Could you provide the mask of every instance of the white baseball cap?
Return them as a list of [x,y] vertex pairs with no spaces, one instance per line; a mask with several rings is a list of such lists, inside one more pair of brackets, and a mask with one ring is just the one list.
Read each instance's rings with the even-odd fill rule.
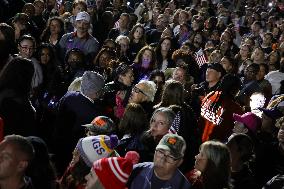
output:
[[90,16],[87,12],[83,11],[84,12],[79,12],[76,17],[76,21],[85,20],[83,21],[90,22]]

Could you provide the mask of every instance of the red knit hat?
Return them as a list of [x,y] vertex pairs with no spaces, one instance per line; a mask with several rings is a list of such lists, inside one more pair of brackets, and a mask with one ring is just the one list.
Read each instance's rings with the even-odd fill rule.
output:
[[137,152],[131,151],[131,155],[125,155],[125,158],[121,157],[118,157],[104,158],[94,162],[93,167],[101,183],[104,187],[106,189],[125,189],[125,185],[132,171],[133,167],[134,159],[136,160],[139,159],[139,155]]

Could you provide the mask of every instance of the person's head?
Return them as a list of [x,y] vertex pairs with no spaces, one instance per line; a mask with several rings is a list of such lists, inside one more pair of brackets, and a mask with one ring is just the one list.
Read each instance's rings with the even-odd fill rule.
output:
[[269,46],[271,46],[273,39],[273,34],[270,32],[266,32],[263,37],[263,44]]
[[129,102],[132,103],[137,103],[139,104],[143,102],[153,102],[155,95],[157,89],[155,83],[152,81],[141,80],[141,81],[132,88],[131,97],[130,95]]
[[167,15],[163,14],[159,14],[159,15],[156,22],[156,28],[161,31],[163,31],[165,28],[169,23],[169,19]]
[[226,72],[227,73],[234,73],[236,70],[236,64],[234,60],[233,58],[232,60],[232,58],[228,56],[224,56],[221,60],[220,63]]
[[69,50],[66,53],[65,60],[65,64],[66,68],[73,70],[79,69],[84,67],[85,56],[82,50],[81,50],[77,48],[73,48]]
[[155,66],[156,58],[154,49],[149,46],[144,46],[137,54],[136,58],[138,62],[138,64],[140,64],[142,68],[146,69],[150,69],[151,70]]
[[225,71],[221,64],[217,63],[211,63],[213,64],[209,64],[206,71],[206,81],[209,83],[216,83],[221,80],[221,79],[225,73]]
[[268,59],[269,71],[274,71],[279,69],[280,68],[280,64],[281,56],[279,51],[277,50],[272,51],[268,56]]
[[178,21],[179,19],[179,24],[182,24],[187,22],[189,17],[189,13],[186,11],[185,10],[181,10],[179,14],[179,18]]
[[89,136],[79,139],[76,145],[73,155],[73,159],[71,160],[71,164],[74,165],[78,162],[79,158],[77,157],[81,157],[85,164],[90,168],[92,167],[93,162],[102,158],[109,157],[114,152],[114,148],[118,145],[118,140],[119,142],[117,135],[109,135],[111,136],[105,135],[98,135],[94,136]]
[[273,133],[276,129],[275,124],[277,119],[281,118],[284,115],[278,107],[275,107],[271,109],[263,108],[258,108],[262,111],[261,122],[262,120],[261,130],[264,131],[271,133]]
[[49,43],[42,43],[38,48],[36,53],[36,57],[40,64],[45,64],[43,65],[51,64],[55,65],[55,62],[54,62],[56,57],[54,56],[56,56],[54,51],[54,47]]
[[162,105],[166,107],[174,104],[178,105],[182,105],[184,101],[184,90],[183,85],[179,82],[175,81],[171,81],[166,83],[164,90],[162,94],[162,101],[161,99]]
[[159,52],[157,52],[158,51],[162,51],[169,52],[171,50],[172,46],[172,38],[170,37],[165,37],[161,38],[159,42],[157,48],[156,46],[156,51],[158,55]]
[[80,90],[82,94],[83,94],[92,99],[99,99],[103,94],[103,90],[105,83],[103,76],[102,76],[96,72],[90,71],[85,71],[85,72],[82,77],[81,88]]
[[250,49],[249,45],[245,44],[242,44],[240,48],[240,51],[239,52],[241,57],[248,58],[250,55]]
[[121,119],[119,125],[119,129],[122,133],[127,134],[131,134],[129,135],[133,136],[137,134],[141,134],[144,130],[145,131],[147,127],[147,123],[144,121],[147,120],[146,113],[142,106],[138,104],[133,103],[129,103],[126,107],[125,111],[122,118]]
[[90,124],[86,124],[82,125],[86,130],[86,134],[87,136],[104,135],[108,135],[113,134],[116,127],[112,119],[106,116],[96,116],[92,121]]
[[184,154],[186,149],[186,144],[184,138],[176,134],[167,134],[163,136],[156,148],[154,156],[154,171],[157,177],[161,179],[167,180],[171,179],[174,174],[183,161]]
[[178,66],[180,67],[176,67],[173,72],[172,75],[172,79],[175,81],[177,81],[181,83],[181,84],[185,84],[187,80],[187,76],[188,78],[187,73],[186,66]]
[[85,1],[81,0],[76,0],[73,2],[72,9],[72,13],[75,17],[79,12],[87,11],[87,5]]
[[138,163],[140,157],[138,153],[134,151],[130,151],[126,153],[125,157],[117,157],[103,158],[98,160],[94,162],[89,174],[85,176],[85,180],[87,181],[85,188],[86,189],[122,189],[126,187],[126,184],[129,177],[133,168],[133,165]]
[[119,23],[119,27],[123,29],[128,29],[130,22],[130,15],[127,13],[122,13],[120,16],[120,17],[118,21]]
[[10,62],[9,63],[5,69],[0,75],[0,88],[3,89],[10,89],[15,90],[16,94],[19,95],[23,96],[28,98],[30,95],[31,84],[34,73],[34,68],[32,63],[31,60],[24,58],[20,57],[16,57]]
[[31,18],[34,16],[35,12],[35,8],[34,4],[30,3],[26,3],[24,6],[23,5],[22,12],[26,14]]
[[90,19],[91,19],[89,14],[87,12],[83,11],[84,12],[79,12],[76,17],[75,22],[75,27],[78,33],[87,35],[88,33],[89,27],[90,29]]
[[200,147],[199,154],[195,156],[196,161],[195,162],[195,169],[199,170],[200,171],[202,176],[203,176],[203,182],[205,187],[208,188],[221,188],[228,187],[228,184],[230,175],[231,161],[230,152],[227,146],[224,144],[218,141],[207,141],[200,145]]
[[261,121],[259,117],[258,116],[251,112],[248,112],[242,115],[236,114],[234,112],[233,117],[234,121],[235,119],[233,131],[235,133],[240,133],[247,134],[251,136],[252,135],[256,135],[257,132],[260,126]]
[[130,32],[129,37],[131,41],[136,41],[134,42],[139,41],[137,42],[145,43],[145,30],[143,26],[144,25],[142,25],[139,23],[134,26],[133,27]]
[[24,13],[17,13],[13,18],[12,23],[13,27],[15,30],[15,38],[17,39],[22,35],[24,34],[29,30],[30,26],[29,19],[30,19],[28,15]]
[[26,170],[28,166],[34,157],[34,149],[32,145],[25,137],[18,135],[7,135],[4,139],[0,144],[0,160],[1,158],[0,165],[1,169],[0,170],[0,181],[6,181],[10,180],[10,182],[21,182],[24,176]]
[[129,37],[123,35],[119,35],[116,39],[115,41],[119,46],[120,44],[120,53],[122,54],[126,54],[129,48],[130,41]]
[[263,63],[259,64],[259,66],[260,67],[257,77],[258,80],[260,80],[264,79],[265,75],[267,75],[269,71],[269,66],[267,64]]
[[163,135],[167,134],[170,127],[175,117],[175,113],[169,108],[168,108],[163,107],[159,108],[154,111],[152,116],[150,120],[150,132],[153,137],[163,136]]
[[49,19],[47,25],[47,29],[48,29],[50,34],[57,34],[61,37],[64,33],[64,21],[59,17],[52,17],[50,18]]
[[232,74],[228,73],[230,74],[225,74],[220,81],[220,83],[217,89],[218,90],[222,91],[222,94],[228,97],[234,98],[238,93],[241,88],[241,81],[239,77],[234,74]]
[[35,8],[35,16],[38,16],[42,14],[44,10],[45,6],[44,1],[42,0],[35,0],[33,3],[33,4]]
[[120,63],[118,67],[115,69],[114,74],[115,74],[114,76],[114,80],[119,82],[126,86],[131,86],[134,80],[134,75],[132,67],[127,65],[128,64],[122,63]]
[[261,27],[261,22],[258,21],[254,21],[252,25],[251,26],[251,30],[253,34],[259,34]]
[[154,82],[155,83],[158,90],[161,89],[163,89],[163,87],[165,83],[165,76],[164,72],[157,69],[155,70],[153,70],[150,75],[149,80]]
[[258,47],[254,49],[252,53],[251,58],[252,59],[254,63],[263,63],[265,58],[265,55],[263,50],[259,47]]
[[2,51],[0,57],[1,61],[3,59],[7,59],[9,54],[15,53],[14,52],[16,46],[15,41],[15,30],[9,25],[5,23],[0,23],[0,40],[3,41],[3,45],[6,45],[0,50]]
[[240,134],[235,134],[231,136],[228,140],[227,145],[230,151],[231,156],[232,160],[232,169],[234,172],[234,166],[238,166],[243,164],[247,162],[251,159],[252,159],[254,152],[254,144],[252,140],[249,136],[245,134],[239,133]]
[[21,57],[30,59],[33,55],[34,51],[36,47],[36,42],[34,38],[35,37],[33,37],[29,35],[23,35],[23,37],[22,35],[18,41],[18,48],[19,54]]
[[219,63],[221,61],[222,57],[221,51],[219,50],[215,50],[210,54],[209,59],[209,63]]
[[102,48],[98,53],[94,59],[93,62],[94,66],[101,67],[99,68],[104,68],[108,67],[109,64],[111,60],[115,60],[116,58],[116,51],[112,48]]
[[257,75],[260,69],[260,66],[258,64],[254,63],[253,63],[249,65],[248,65],[245,70],[244,75],[246,80],[251,81],[251,80],[255,80],[257,79]]

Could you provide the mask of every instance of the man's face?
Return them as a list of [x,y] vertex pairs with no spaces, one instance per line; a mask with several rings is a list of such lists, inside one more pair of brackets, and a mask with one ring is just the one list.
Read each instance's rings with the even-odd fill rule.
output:
[[177,170],[179,166],[183,161],[183,159],[182,158],[178,159],[175,159],[172,154],[168,151],[163,149],[156,149],[154,156],[154,169],[156,173],[159,176],[167,175],[172,174]]
[[127,28],[129,23],[129,20],[127,16],[122,15],[121,17],[120,15],[119,22],[119,26],[122,28]]
[[9,144],[4,140],[4,141],[0,143],[0,180],[7,179],[11,177],[12,177],[18,173],[19,165],[20,160],[18,155],[16,152],[16,150],[13,145]]
[[215,69],[207,68],[206,73],[206,81],[210,83],[211,82],[218,82],[220,80],[221,74],[221,73],[216,71]]
[[178,81],[183,84],[186,82],[185,72],[186,71],[181,68],[177,68],[173,73],[173,77],[172,75],[173,80]]
[[79,21],[75,21],[75,26],[78,32],[85,33],[87,33],[90,26],[90,23],[83,20],[77,20]]

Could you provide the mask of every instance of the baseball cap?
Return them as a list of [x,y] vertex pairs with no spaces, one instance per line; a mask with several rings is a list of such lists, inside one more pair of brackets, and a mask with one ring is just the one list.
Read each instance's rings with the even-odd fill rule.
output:
[[208,68],[212,69],[216,70],[216,71],[221,73],[222,77],[223,76],[227,73],[226,72],[222,65],[218,63],[210,63],[212,64],[208,64],[207,70]]
[[163,137],[160,141],[156,148],[157,149],[162,149],[170,152],[171,155],[176,158],[180,158],[184,156],[184,153],[186,148],[186,144],[184,138],[176,134],[167,134],[163,136]]
[[251,112],[248,112],[242,115],[236,114],[234,112],[233,116],[234,120],[244,124],[248,129],[255,133],[257,130],[257,128],[260,122],[260,118],[258,118],[255,114]]
[[87,12],[83,11],[84,12],[79,12],[76,17],[76,21],[85,20],[83,21],[90,22],[90,16]]
[[277,119],[278,119],[283,116],[283,114],[277,107],[275,108],[269,109],[263,108],[259,108],[259,110],[261,110],[264,114],[272,119],[276,120]]
[[81,126],[88,128],[91,132],[93,132],[97,134],[110,134],[114,131],[115,127],[115,125],[112,119],[106,116],[98,116],[93,119],[93,121],[89,124],[85,124]]

